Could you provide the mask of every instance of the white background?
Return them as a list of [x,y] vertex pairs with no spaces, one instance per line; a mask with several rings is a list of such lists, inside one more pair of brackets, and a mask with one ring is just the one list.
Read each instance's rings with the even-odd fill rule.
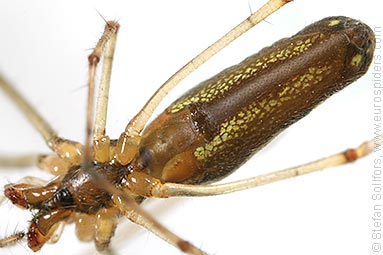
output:
[[[113,138],[117,137],[129,120],[140,108],[161,83],[191,58],[247,16],[264,2],[249,0],[231,1],[102,1],[0,1],[0,72],[13,82],[15,87],[22,92],[62,136],[82,141],[84,136],[85,101],[87,73],[87,56],[104,29],[98,11],[107,19],[117,19],[121,25],[113,72],[108,125],[108,132]],[[152,201],[145,204],[145,208],[161,222],[176,233],[212,254],[222,255],[231,254],[368,254],[370,247],[371,214],[370,201],[371,186],[370,181],[372,157],[355,164],[238,193],[211,198],[182,198]],[[288,130],[228,179],[235,180],[303,163],[358,144],[372,136],[372,77],[370,73],[319,107],[306,118]],[[279,39],[293,34],[312,22],[331,15],[344,15],[363,20],[372,27],[383,24],[377,1],[324,0],[320,1],[295,0],[230,46],[182,83],[161,105],[162,109],[188,88]],[[0,92],[0,154],[9,154],[48,151],[42,139],[4,95]],[[116,254],[180,254],[177,250],[148,232],[124,220],[119,226],[112,244]],[[79,243],[75,236],[73,226],[68,226],[58,244],[45,246],[38,254],[97,254],[92,243]],[[30,215],[6,202],[0,208],[0,237],[25,228]],[[0,171],[0,186],[26,175],[44,176],[35,167],[25,171],[6,169]],[[32,254],[25,242],[0,250],[0,254]]]

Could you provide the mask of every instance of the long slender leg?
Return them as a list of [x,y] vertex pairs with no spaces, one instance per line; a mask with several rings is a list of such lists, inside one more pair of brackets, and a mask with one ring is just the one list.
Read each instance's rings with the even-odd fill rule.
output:
[[197,255],[205,255],[207,254],[190,243],[182,239],[158,223],[154,224],[155,223],[133,209],[128,205],[118,196],[114,196],[113,200],[116,206],[120,211],[123,215],[133,222],[147,229],[162,239],[166,241],[175,247],[188,254]]
[[173,245],[180,248],[184,252],[195,255],[206,254],[191,244],[183,240],[174,234],[169,230],[157,221],[149,214],[138,205],[129,192],[125,192],[117,188],[112,184],[97,175],[93,175],[98,184],[103,187],[103,189],[113,195],[112,199],[115,205],[119,210],[125,216],[132,221],[146,228],[150,231],[154,233],[161,238]]
[[9,168],[20,168],[25,167],[36,166],[45,171],[57,176],[65,174],[71,166],[69,162],[60,157],[56,155],[34,154],[27,154],[29,155],[9,156],[0,156],[0,168],[6,167]]
[[[86,132],[85,151],[85,155],[83,165],[86,170],[92,156],[91,148],[94,144],[94,157],[97,162],[106,162],[110,160],[110,139],[105,133],[109,90],[113,59],[119,26],[118,22],[112,21],[107,21],[104,32],[93,51],[88,58],[89,64],[88,91]],[[95,231],[82,228],[78,225],[78,235],[82,238],[86,239],[94,235],[96,247],[100,252],[108,248],[110,240],[114,233],[117,222],[119,211],[114,208],[111,209],[103,209],[98,212],[95,218]],[[103,53],[104,58],[101,79],[99,87],[94,126],[92,126],[93,118],[95,79],[97,66]],[[106,181],[98,177],[95,173],[90,173],[94,178],[99,181],[99,184],[106,183]],[[93,128],[94,129],[93,138],[93,143],[91,144]]]
[[[132,220],[147,228],[154,233],[178,247],[182,250],[190,254],[204,254],[204,253],[189,243],[184,241],[175,235],[163,226],[137,205],[133,198],[115,187],[115,186],[91,172],[93,178],[107,191],[114,195],[116,201],[119,201],[116,205],[122,213],[126,213],[128,207],[130,212],[134,212],[135,217],[140,221]],[[110,44],[115,44],[111,38],[117,35],[118,25],[116,22],[110,21],[107,24],[103,35],[99,41],[91,55],[89,57],[89,80],[88,84],[89,88],[88,97],[87,122],[87,139],[85,145],[85,157],[83,163],[85,170],[91,158],[90,143],[92,131],[92,121],[94,85],[95,71],[104,47],[108,47],[107,43],[110,39]],[[96,134],[96,137],[103,134],[105,129],[104,124],[101,123],[103,119],[106,119],[106,112],[101,111],[97,114],[100,114],[100,122],[96,121],[100,126],[98,127],[100,131]],[[106,102],[102,103],[102,107],[106,107]],[[103,248],[102,240],[99,247]],[[111,72],[107,68],[106,73]],[[108,233],[108,231],[101,231],[104,233]],[[97,238],[97,232],[95,236]]]
[[60,138],[47,121],[43,119],[41,115],[33,108],[31,104],[16,91],[5,78],[0,75],[0,87],[18,107],[25,116],[37,130],[41,135],[49,147],[61,157],[65,159],[72,164],[78,164],[81,162],[82,152],[82,145],[76,142]]
[[157,90],[140,111],[129,123],[119,139],[117,145],[117,159],[121,164],[125,165],[131,161],[135,154],[134,152],[130,153],[139,142],[139,136],[154,111],[165,96],[182,80],[199,67],[214,55],[244,33],[280,8],[284,5],[293,0],[270,0],[257,11],[251,15],[221,38],[190,61],[172,76]]
[[9,167],[16,168],[28,167],[31,166],[36,165],[37,162],[40,155],[34,154],[25,154],[27,155],[11,156],[0,156],[0,167],[3,168],[7,167],[8,169]]
[[[95,127],[97,131],[95,134],[95,141],[101,140],[105,133],[105,128],[107,105],[107,101],[111,71],[111,67],[118,29],[119,29],[119,24],[114,21],[108,21],[105,26],[104,33],[97,43],[96,46],[88,58],[89,65],[88,82],[88,93],[86,119],[86,130],[85,151],[83,163],[86,166],[91,161],[92,155],[91,149],[93,144],[91,143],[92,139],[93,125],[94,103],[95,80],[97,67],[103,52],[106,48],[106,53],[105,57],[106,65],[103,70],[102,79],[102,83],[100,86],[101,93],[99,99],[99,104],[98,106]],[[106,145],[107,149],[98,149],[97,157],[102,159],[106,156],[99,152],[109,151],[109,146]]]
[[375,147],[382,143],[382,138],[381,136],[380,141],[374,140],[367,141],[356,148],[347,150],[309,163],[294,167],[246,179],[223,184],[211,185],[189,185],[173,183],[162,183],[158,180],[143,173],[133,173],[129,176],[128,185],[129,190],[142,196],[163,198],[175,196],[204,196],[219,195],[243,190],[298,176],[307,174],[329,168],[352,162],[373,152]]
[[11,245],[16,243],[20,240],[24,238],[25,234],[24,232],[18,232],[2,239],[0,239],[0,248]]
[[116,28],[110,36],[108,41],[106,42],[105,47],[104,57],[100,83],[98,91],[98,97],[96,106],[96,110],[94,128],[94,149],[95,159],[99,162],[105,162],[110,160],[110,139],[106,134],[105,130],[107,118],[108,101],[109,95],[110,82],[112,70],[112,66],[113,62],[118,30],[118,24],[114,23],[113,24]]
[[38,131],[46,142],[48,143],[55,140],[58,137],[57,134],[45,119],[43,119],[41,115],[32,107],[32,105],[15,90],[5,78],[0,75],[0,87],[10,98],[19,108],[25,116]]

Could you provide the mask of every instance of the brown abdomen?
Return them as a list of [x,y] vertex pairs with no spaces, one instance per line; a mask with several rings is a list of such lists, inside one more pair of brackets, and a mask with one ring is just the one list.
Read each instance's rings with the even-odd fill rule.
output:
[[[194,88],[168,107],[156,122],[164,126],[175,126],[171,123],[179,121],[179,116],[185,116],[184,125],[189,125],[185,134],[188,154],[185,154],[185,147],[160,160],[166,162],[182,152],[189,162],[190,176],[173,181],[192,183],[199,183],[221,179],[245,162],[249,157],[272,139],[277,134],[310,112],[314,107],[334,93],[354,81],[366,72],[372,59],[375,41],[373,33],[369,27],[362,23],[345,17],[329,17],[309,26],[291,38],[283,39],[264,49],[240,63],[225,70]],[[151,135],[161,129],[152,124],[144,135],[142,151],[150,151],[149,167],[156,160],[156,152],[151,146],[153,139],[178,140],[173,137],[183,138],[182,126],[164,137]],[[152,173],[161,177],[161,166],[156,166]],[[167,143],[167,148],[177,147],[177,143]],[[144,137],[151,137],[150,141]]]

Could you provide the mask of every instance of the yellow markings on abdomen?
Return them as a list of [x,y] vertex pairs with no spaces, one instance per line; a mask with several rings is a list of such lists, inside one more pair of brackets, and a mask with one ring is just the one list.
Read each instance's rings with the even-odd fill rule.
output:
[[230,119],[220,124],[219,133],[208,143],[203,146],[198,147],[194,152],[194,156],[200,161],[204,161],[218,152],[225,149],[229,141],[243,136],[251,132],[255,132],[256,127],[251,129],[249,127],[252,121],[260,121],[268,115],[276,111],[282,110],[284,103],[288,101],[293,100],[301,95],[302,91],[311,86],[314,86],[318,83],[323,80],[323,78],[331,73],[331,66],[324,66],[319,68],[313,67],[308,68],[305,73],[295,76],[278,91],[272,92],[266,96],[262,101],[256,101],[245,107],[238,113]]
[[187,95],[176,102],[167,109],[168,113],[176,113],[192,103],[201,102],[209,102],[215,99],[223,97],[225,93],[228,93],[234,86],[238,86],[244,81],[254,76],[258,72],[266,68],[273,63],[290,59],[307,51],[314,43],[318,38],[322,38],[324,34],[318,33],[304,40],[297,40],[291,43],[286,47],[282,49],[277,47],[267,56],[260,57],[248,64],[232,72],[228,75],[214,81],[208,84],[196,93]]
[[364,57],[360,54],[356,54],[355,57],[354,55],[351,61],[351,65],[354,66],[359,66],[363,58]]
[[340,24],[340,20],[336,19],[332,20],[330,20],[328,26],[335,26],[339,24]]

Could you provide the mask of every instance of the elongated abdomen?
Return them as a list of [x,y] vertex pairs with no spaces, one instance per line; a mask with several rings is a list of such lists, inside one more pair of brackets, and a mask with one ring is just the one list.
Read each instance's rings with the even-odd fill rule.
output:
[[[264,49],[240,63],[225,70],[191,90],[175,102],[150,125],[144,135],[141,151],[146,155],[142,157],[155,176],[174,181],[198,183],[217,180],[227,175],[243,163],[254,153],[267,143],[278,133],[310,112],[314,107],[334,93],[357,79],[366,72],[372,59],[375,41],[373,33],[369,27],[358,21],[344,17],[329,17],[307,27],[293,37],[280,40],[271,46]],[[177,169],[177,174],[171,175],[163,174],[170,169]]]

